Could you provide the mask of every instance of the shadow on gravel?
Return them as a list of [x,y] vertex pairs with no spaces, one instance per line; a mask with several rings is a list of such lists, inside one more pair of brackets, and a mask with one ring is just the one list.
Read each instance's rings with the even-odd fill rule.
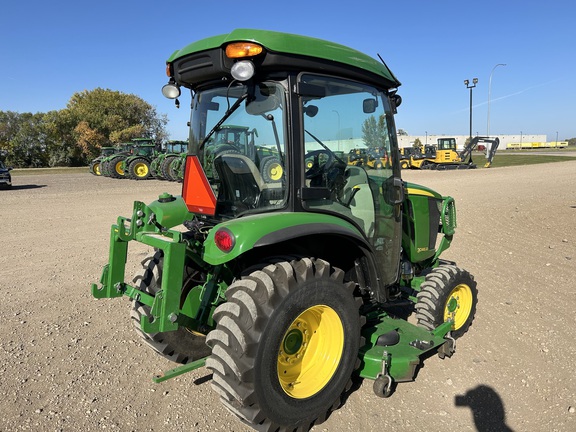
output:
[[8,190],[23,190],[32,189],[43,188],[47,186],[48,185],[38,185],[32,184],[34,185],[12,185],[12,187]]
[[506,416],[504,404],[497,392],[490,386],[480,385],[475,388],[470,390],[463,395],[455,395],[455,406],[460,407],[468,407],[471,409],[476,429],[479,432],[490,432],[494,431],[505,432],[514,432],[511,428],[506,425],[505,415]]

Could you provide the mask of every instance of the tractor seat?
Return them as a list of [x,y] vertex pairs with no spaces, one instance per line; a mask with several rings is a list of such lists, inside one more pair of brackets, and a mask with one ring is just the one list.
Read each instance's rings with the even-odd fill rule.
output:
[[214,167],[222,184],[219,190],[218,200],[232,204],[236,209],[235,214],[260,207],[268,206],[271,199],[282,199],[283,193],[280,183],[266,183],[263,179],[260,172],[253,161],[246,156],[240,154],[229,153],[218,155],[214,160]]

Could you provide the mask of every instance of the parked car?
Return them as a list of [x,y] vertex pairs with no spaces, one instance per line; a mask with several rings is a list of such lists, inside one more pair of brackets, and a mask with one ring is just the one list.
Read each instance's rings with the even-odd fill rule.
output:
[[10,172],[12,169],[12,167],[6,167],[3,162],[0,161],[0,187],[5,188],[10,188],[12,185],[11,175]]

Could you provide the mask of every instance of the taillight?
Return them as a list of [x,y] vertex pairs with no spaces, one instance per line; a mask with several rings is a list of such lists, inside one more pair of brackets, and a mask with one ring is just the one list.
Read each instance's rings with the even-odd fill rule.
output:
[[264,49],[262,46],[257,43],[253,42],[234,42],[236,43],[231,43],[226,46],[225,53],[228,58],[244,58],[256,56],[262,53]]
[[215,233],[214,238],[215,243],[218,248],[224,252],[230,252],[235,244],[235,238],[231,232],[228,229],[222,228]]

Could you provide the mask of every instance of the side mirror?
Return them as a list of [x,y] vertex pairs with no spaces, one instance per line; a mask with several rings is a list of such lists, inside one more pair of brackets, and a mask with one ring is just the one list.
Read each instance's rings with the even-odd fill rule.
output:
[[395,93],[391,94],[389,98],[392,110],[392,111],[395,115],[397,112],[397,108],[401,105],[402,101],[402,98],[394,92]]
[[211,111],[217,111],[219,110],[219,106],[220,104],[216,102],[209,102],[207,105],[207,109]]
[[369,113],[373,113],[375,112],[378,105],[377,99],[366,99],[364,100],[363,101],[363,112],[369,114]]
[[318,107],[314,105],[309,105],[305,107],[304,106],[303,110],[306,115],[310,117],[315,117],[318,112]]
[[264,114],[275,110],[281,106],[281,102],[278,96],[274,94],[270,94],[272,95],[266,96],[259,95],[252,100],[246,102],[246,112],[251,115],[264,115]]
[[388,204],[393,205],[401,204],[404,200],[404,183],[400,178],[396,177],[391,177],[384,181],[382,186],[385,200]]

